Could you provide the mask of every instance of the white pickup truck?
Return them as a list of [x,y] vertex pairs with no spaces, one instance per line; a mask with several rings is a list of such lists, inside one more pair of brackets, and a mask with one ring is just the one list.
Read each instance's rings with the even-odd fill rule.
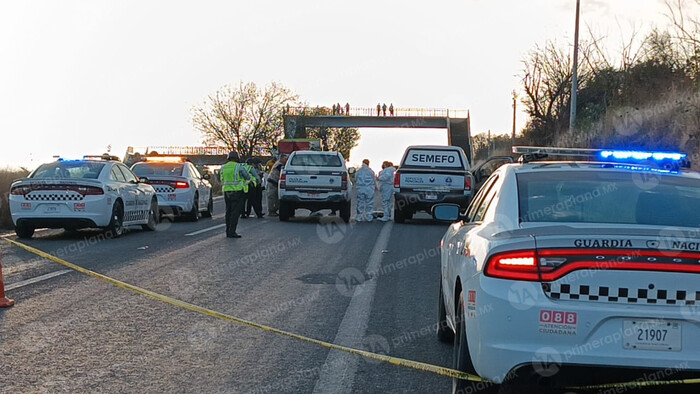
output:
[[470,164],[464,152],[460,147],[452,146],[409,146],[405,152],[399,168],[395,174],[394,183],[395,201],[394,220],[398,223],[402,223],[407,219],[411,219],[414,213],[422,210],[430,212],[432,206],[438,203],[455,203],[465,209],[469,203],[473,194],[473,177],[470,171]]
[[351,207],[351,186],[344,158],[339,152],[306,151],[295,151],[290,156],[280,175],[279,188],[279,217],[281,221],[286,221],[295,214],[295,210],[301,208],[316,211],[323,209],[338,210],[342,219],[347,223],[350,219]]

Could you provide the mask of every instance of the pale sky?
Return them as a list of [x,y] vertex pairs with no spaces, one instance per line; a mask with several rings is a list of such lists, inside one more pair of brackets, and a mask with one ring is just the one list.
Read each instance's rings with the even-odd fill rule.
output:
[[[0,165],[35,166],[55,155],[70,157],[103,153],[110,144],[113,153],[122,157],[127,146],[166,145],[199,145],[202,140],[191,124],[191,108],[224,85],[249,80],[263,85],[274,80],[291,88],[312,106],[348,102],[353,106],[375,107],[377,102],[393,103],[397,107],[470,109],[474,132],[507,133],[511,128],[511,90],[520,90],[521,60],[534,45],[555,38],[564,45],[573,41],[575,0],[545,0],[379,1],[375,0],[335,1],[196,1],[0,0]],[[653,24],[666,25],[662,0],[582,0],[582,22],[611,37],[612,43],[619,42],[620,29],[628,32],[632,24],[645,33]],[[385,148],[401,152],[407,144],[426,143],[425,132],[387,131],[364,130],[358,156],[398,161],[393,152],[388,158]],[[444,132],[437,132],[435,143],[445,142]],[[525,124],[525,114],[519,113],[518,129]]]

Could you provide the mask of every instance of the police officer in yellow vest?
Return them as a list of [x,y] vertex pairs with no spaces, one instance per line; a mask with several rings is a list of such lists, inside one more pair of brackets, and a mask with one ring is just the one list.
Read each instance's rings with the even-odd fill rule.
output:
[[241,236],[236,233],[237,224],[246,199],[246,194],[248,190],[248,184],[251,178],[244,165],[239,163],[240,158],[237,152],[231,151],[227,158],[228,162],[221,168],[220,176],[222,184],[226,208],[226,235],[230,238],[240,238]]

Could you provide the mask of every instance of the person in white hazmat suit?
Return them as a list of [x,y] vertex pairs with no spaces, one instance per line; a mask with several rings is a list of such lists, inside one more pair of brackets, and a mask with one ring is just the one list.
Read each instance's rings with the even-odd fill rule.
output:
[[391,221],[391,198],[393,194],[393,185],[395,170],[391,162],[385,161],[382,165],[382,171],[379,172],[378,177],[379,190],[381,194],[383,210],[384,214],[380,221]]
[[375,174],[369,166],[369,159],[364,159],[361,167],[357,171],[355,177],[355,184],[357,188],[357,222],[362,222],[366,219],[370,223],[373,218],[373,205],[374,193],[376,189],[376,179]]

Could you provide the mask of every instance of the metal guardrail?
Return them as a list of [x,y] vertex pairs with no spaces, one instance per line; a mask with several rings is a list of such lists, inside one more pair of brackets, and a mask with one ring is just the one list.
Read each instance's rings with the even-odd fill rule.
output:
[[147,147],[129,147],[129,153],[132,154],[138,153],[144,155],[154,153],[165,155],[227,155],[230,149],[223,147],[181,146],[151,146]]
[[394,108],[393,114],[388,106],[385,111],[383,107],[378,108],[360,107],[350,107],[348,112],[342,104],[339,110],[333,111],[333,108],[323,107],[290,107],[285,109],[284,114],[288,115],[307,116],[367,116],[390,117],[394,116],[401,117],[436,117],[459,118],[468,118],[468,110],[433,109],[425,108]]

